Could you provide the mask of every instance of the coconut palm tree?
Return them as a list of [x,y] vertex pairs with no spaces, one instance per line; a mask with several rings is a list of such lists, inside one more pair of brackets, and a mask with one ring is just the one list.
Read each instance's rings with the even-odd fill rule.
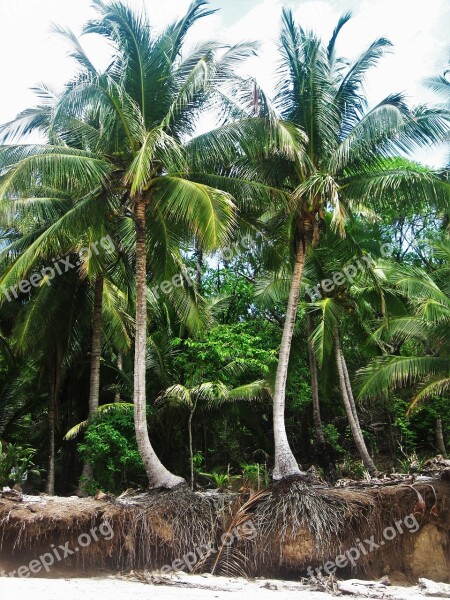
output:
[[[166,280],[179,271],[177,245],[195,236],[203,251],[209,251],[226,241],[234,221],[234,205],[231,195],[217,188],[194,180],[190,160],[192,153],[184,150],[183,143],[193,132],[200,111],[206,105],[222,105],[230,112],[241,110],[231,98],[229,83],[234,65],[255,52],[252,45],[244,44],[222,49],[216,44],[203,44],[186,57],[182,55],[183,42],[193,24],[210,13],[204,0],[195,0],[184,17],[156,36],[152,33],[146,15],[137,15],[118,2],[107,3],[95,0],[98,18],[86,26],[85,33],[96,33],[107,39],[113,49],[113,60],[105,73],[98,73],[84,52],[78,40],[69,32],[63,33],[73,46],[72,54],[80,64],[79,74],[67,87],[51,113],[49,145],[12,145],[3,150],[0,160],[0,196],[5,199],[30,198],[36,181],[48,188],[76,192],[79,200],[65,220],[75,233],[87,225],[86,211],[88,206],[106,205],[133,220],[135,232],[129,232],[134,242],[136,320],[135,326],[134,404],[137,441],[151,486],[171,488],[183,481],[165,469],[156,456],[148,438],[145,407],[147,324],[147,272]],[[235,77],[234,90],[246,84]],[[22,115],[21,127],[26,130],[27,115]],[[193,147],[206,151],[201,139]],[[229,145],[235,141],[233,135],[226,132]]]
[[[304,152],[299,151],[291,156],[272,153],[263,148],[257,153],[250,147],[245,148],[245,160],[240,160],[226,173],[249,184],[257,182],[273,188],[273,201],[266,209],[263,219],[266,226],[273,225],[268,244],[273,252],[278,247],[280,257],[289,249],[291,278],[275,385],[273,418],[275,443],[275,466],[272,477],[276,480],[301,472],[289,445],[284,422],[285,394],[290,352],[306,256],[309,249],[317,246],[325,226],[325,212],[332,210],[332,227],[344,235],[346,222],[354,212],[365,215],[384,206],[400,206],[414,203],[419,196],[432,204],[447,205],[449,195],[448,186],[431,172],[406,159],[399,164],[397,156],[442,139],[448,134],[449,114],[443,109],[420,108],[411,111],[400,94],[391,95],[370,110],[363,86],[367,73],[392,46],[385,38],[378,38],[351,64],[336,54],[336,43],[342,29],[350,18],[350,13],[340,19],[328,45],[323,44],[313,32],[307,32],[295,23],[291,11],[283,10],[280,42],[280,65],[275,108],[257,103],[257,114],[268,116],[280,115],[286,131],[299,138],[299,129],[306,133]],[[243,187],[228,181],[223,183],[223,189],[234,190],[236,199]],[[212,172],[204,175],[204,181],[211,183],[217,179]]]
[[[83,232],[72,232],[65,222],[78,201],[52,190],[53,199],[45,198],[41,189],[41,195],[33,200],[27,199],[6,200],[0,204],[0,218],[3,226],[9,229],[9,241],[0,254],[0,264],[4,267],[0,285],[7,290],[13,288],[23,280],[36,276],[39,269],[47,269],[48,286],[52,286],[53,277],[64,277],[70,269],[75,269],[81,280],[88,280],[93,291],[90,384],[88,405],[90,416],[94,415],[99,405],[100,379],[100,367],[102,320],[107,331],[109,342],[118,344],[121,349],[129,348],[130,344],[126,299],[126,295],[119,291],[117,284],[118,265],[120,258],[110,234],[106,238],[104,204],[97,204],[101,208],[90,214],[89,227]],[[83,473],[86,478],[90,479],[90,467],[86,464]],[[55,289],[54,303],[58,304],[58,293]],[[37,295],[31,290],[31,298]],[[85,287],[85,293],[90,291]],[[105,281],[108,268],[109,272]]]
[[310,334],[310,341],[314,346],[318,363],[322,368],[334,353],[340,391],[354,441],[366,469],[372,475],[377,475],[377,470],[367,448],[363,435],[348,368],[342,345],[343,334],[351,322],[352,337],[358,336],[375,342],[371,335],[371,323],[380,315],[384,315],[387,322],[397,314],[405,312],[405,307],[393,283],[387,279],[386,270],[394,273],[397,264],[382,259],[383,249],[382,240],[367,240],[360,223],[356,222],[345,239],[341,238],[335,233],[328,231],[321,246],[309,254],[307,265],[307,274],[309,282],[316,282],[307,286],[308,293],[312,294],[310,286],[314,286],[316,297],[310,298],[306,307],[308,313],[319,317],[319,324]]
[[160,405],[186,408],[189,412],[188,423],[189,449],[191,489],[194,489],[194,461],[192,427],[193,418],[199,402],[203,404],[209,409],[217,408],[227,402],[242,401],[247,401],[251,402],[263,400],[272,396],[267,382],[260,380],[231,389],[220,381],[212,382],[204,382],[193,385],[188,385],[176,384],[168,388],[159,396],[158,401]]
[[441,263],[431,277],[417,266],[397,265],[395,269],[386,270],[388,280],[408,302],[410,310],[409,314],[384,321],[374,333],[374,339],[388,342],[399,337],[403,340],[412,342],[407,345],[415,349],[415,353],[395,355],[386,353],[375,359],[360,372],[360,389],[359,394],[361,398],[385,394],[394,389],[410,383],[418,383],[419,386],[411,401],[409,412],[422,402],[437,397],[445,397],[450,387],[450,350],[449,343],[450,305],[449,270],[450,258],[450,242],[448,234],[442,242],[434,244],[434,257]]

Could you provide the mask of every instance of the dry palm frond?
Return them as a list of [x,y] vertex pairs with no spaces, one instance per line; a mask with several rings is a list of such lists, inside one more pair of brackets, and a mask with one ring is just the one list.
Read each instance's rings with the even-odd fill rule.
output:
[[237,501],[231,501],[222,513],[218,515],[218,521],[223,520],[223,525],[218,529],[221,533],[220,542],[216,551],[205,556],[196,566],[196,571],[208,569],[211,574],[221,574],[229,576],[247,576],[247,564],[249,559],[246,553],[247,545],[253,542],[256,532],[251,518],[252,512],[258,503],[270,493],[266,490],[251,491],[248,499],[242,505],[240,497]]

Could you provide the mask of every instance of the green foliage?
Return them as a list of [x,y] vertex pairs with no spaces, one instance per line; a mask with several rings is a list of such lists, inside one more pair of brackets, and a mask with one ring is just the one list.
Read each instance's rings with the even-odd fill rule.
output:
[[258,490],[264,488],[268,486],[270,481],[270,475],[267,469],[267,465],[258,463],[250,464],[245,463],[241,463],[243,486]]
[[400,448],[404,457],[398,460],[398,465],[400,473],[412,474],[416,474],[422,471],[425,460],[418,457],[417,453],[413,452],[410,454],[405,453],[402,448]]
[[96,418],[86,429],[84,442],[78,445],[80,457],[91,464],[94,472],[94,482],[91,486],[91,492],[94,488],[115,493],[130,487],[138,487],[145,483],[145,473],[135,440],[133,410],[122,410],[120,411],[109,411]]
[[199,474],[203,471],[205,459],[202,452],[198,451],[194,453],[192,458],[193,462],[194,472],[198,474]]
[[260,320],[232,324],[215,326],[208,331],[203,339],[197,340],[189,338],[185,340],[174,340],[177,355],[175,361],[176,366],[185,376],[187,380],[194,380],[201,376],[204,381],[214,380],[220,372],[224,383],[235,388],[243,382],[268,377],[277,360],[277,349],[280,333],[277,327],[267,322]]
[[364,465],[361,461],[355,460],[351,456],[346,456],[343,462],[339,467],[342,477],[353,478],[361,479],[365,477],[366,471]]
[[[194,0],[185,16],[158,35],[145,14],[138,16],[121,2],[94,1],[97,16],[83,31],[106,39],[113,55],[104,72],[98,73],[73,34],[56,28],[71,46],[78,72],[57,96],[44,86],[36,90],[39,103],[0,129],[0,287],[15,285],[66,255],[79,267],[0,305],[0,435],[12,443],[0,446],[0,484],[20,483],[25,473],[38,475],[36,464],[46,464],[49,433],[48,409],[54,383],[58,382],[56,441],[59,490],[72,491],[78,467],[75,443],[62,440],[86,428],[78,456],[93,465],[95,480],[86,484],[90,493],[99,488],[114,492],[145,484],[144,469],[136,447],[131,407],[113,402],[113,390],[129,401],[133,394],[133,352],[136,249],[135,208],[145,202],[147,219],[147,270],[148,298],[147,350],[138,357],[147,368],[146,398],[150,407],[167,389],[172,403],[153,416],[151,437],[174,471],[186,468],[186,414],[192,410],[193,469],[223,490],[237,477],[221,470],[222,464],[241,471],[244,484],[254,488],[267,484],[269,467],[256,462],[272,453],[272,413],[268,402],[241,402],[273,387],[292,271],[293,250],[306,241],[305,281],[313,286],[371,251],[377,263],[306,306],[303,290],[292,341],[286,385],[286,427],[296,455],[304,465],[310,460],[311,392],[304,310],[313,310],[313,340],[319,364],[319,392],[326,439],[339,455],[355,451],[337,390],[332,331],[339,325],[352,385],[361,374],[361,397],[375,398],[372,406],[364,406],[364,435],[374,450],[379,440],[370,427],[382,415],[391,452],[399,443],[405,456],[400,467],[412,471],[419,455],[435,452],[435,421],[441,418],[447,440],[450,433],[450,383],[449,194],[448,171],[435,172],[411,159],[415,150],[448,140],[450,113],[443,106],[408,107],[404,95],[392,93],[370,109],[364,90],[365,79],[392,45],[379,37],[353,62],[337,54],[338,40],[350,16],[342,17],[328,45],[295,22],[291,11],[283,10],[280,40],[279,83],[272,99],[267,98],[253,79],[237,76],[235,67],[255,54],[256,44],[242,43],[229,48],[209,41],[187,52],[183,45],[191,26],[212,13],[204,0]],[[102,408],[94,419],[86,419],[90,373],[93,283],[99,273],[104,275],[100,388]],[[204,264],[200,283],[172,285],[167,294],[161,286],[195,262]],[[203,109],[216,111],[222,127],[193,138]],[[80,261],[83,248],[109,234],[116,248]],[[429,78],[428,85],[447,103],[450,84],[443,75]],[[364,477],[362,466],[346,456],[343,474]],[[240,235],[260,233],[255,249],[244,248]],[[380,247],[384,241],[396,247],[392,260],[381,260]],[[313,249],[307,234],[312,223],[317,243]],[[44,143],[27,144],[29,133]],[[39,452],[19,443],[26,438]],[[406,415],[412,399],[415,409]]]
[[209,473],[202,472],[198,474],[209,479],[213,485],[215,489],[222,491],[228,488],[231,484],[232,480],[239,479],[240,476],[232,475],[228,472],[223,472],[213,471]]
[[399,431],[399,444],[408,452],[412,452],[416,449],[417,439],[417,433],[412,426],[411,417],[407,415],[408,403],[409,402],[396,398],[392,404],[392,411],[394,418],[394,427]]
[[328,423],[323,426],[323,430],[326,441],[330,444],[334,451],[339,454],[344,454],[345,452],[344,448],[340,445],[340,434],[339,432],[333,423]]
[[41,472],[36,466],[33,460],[36,454],[36,450],[28,446],[24,446],[12,443],[3,445],[0,441],[0,487],[10,485],[21,484],[26,481],[29,475],[33,475],[40,476]]

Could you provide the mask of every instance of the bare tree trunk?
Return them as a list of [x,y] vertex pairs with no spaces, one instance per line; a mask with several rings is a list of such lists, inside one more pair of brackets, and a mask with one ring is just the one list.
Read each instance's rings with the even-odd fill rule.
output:
[[46,494],[53,496],[55,493],[55,453],[56,455],[55,446],[55,427],[56,429],[55,417],[54,396],[52,391],[49,401],[48,415],[49,433],[49,450],[48,465],[46,487]]
[[334,334],[334,344],[336,363],[337,367],[340,390],[350,427],[354,441],[363,463],[368,472],[374,477],[378,476],[378,471],[367,449],[361,430],[359,422],[358,415],[353,412],[346,383],[344,371],[344,362],[340,344],[339,333],[336,327]]
[[292,339],[296,318],[301,284],[305,260],[305,248],[301,240],[297,248],[289,295],[277,368],[273,405],[273,420],[275,451],[275,464],[272,476],[274,480],[279,480],[292,475],[300,475],[301,471],[288,442],[285,425],[285,398],[287,377]]
[[151,445],[148,433],[146,413],[146,359],[147,337],[146,270],[146,226],[145,205],[142,199],[138,198],[135,205],[136,249],[136,311],[135,336],[134,385],[134,417],[137,445],[144,464],[150,488],[172,488],[184,482],[183,479],[170,473],[161,463]]
[[320,445],[324,446],[325,440],[321,418],[318,382],[317,365],[316,357],[311,337],[313,333],[313,321],[312,316],[308,311],[307,316],[308,353],[311,379],[312,402],[313,414],[313,419],[316,441]]
[[188,423],[189,445],[190,467],[191,485],[191,489],[194,490],[194,469],[193,446],[192,423],[197,404],[197,400],[195,400],[191,411],[190,411]]
[[[123,356],[121,352],[118,352],[117,359],[117,368],[121,373],[123,370]],[[121,402],[121,396],[119,388],[115,393],[114,398],[114,402],[116,403]]]
[[55,495],[55,471],[56,449],[56,433],[58,417],[58,402],[61,386],[61,377],[62,355],[58,342],[56,344],[54,356],[50,359],[49,376],[49,400],[48,413],[49,435],[49,451],[48,466],[46,486],[46,493],[49,495]]
[[195,256],[197,261],[196,268],[196,286],[198,294],[202,295],[202,277],[204,262],[203,252],[197,239],[195,245]]
[[[98,410],[99,404],[100,376],[101,343],[102,321],[103,291],[104,283],[104,278],[102,274],[98,274],[95,281],[94,294],[94,301],[92,323],[92,340],[91,351],[90,374],[90,383],[89,400],[88,419],[92,419],[96,414]],[[89,462],[85,462],[83,468],[81,476],[84,483],[93,479],[93,471],[92,466]]]
[[351,407],[353,415],[360,431],[362,432],[357,411],[352,389],[346,362],[345,357],[341,348],[341,355],[343,371],[347,392]]
[[437,417],[436,422],[436,439],[438,452],[445,458],[447,457],[447,453],[444,439],[442,419]]

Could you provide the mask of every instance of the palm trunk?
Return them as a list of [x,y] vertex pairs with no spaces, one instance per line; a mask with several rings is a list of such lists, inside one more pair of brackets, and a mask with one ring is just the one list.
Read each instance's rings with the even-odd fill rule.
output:
[[48,466],[46,486],[46,493],[49,495],[55,495],[55,471],[56,449],[56,433],[58,417],[58,401],[61,385],[61,367],[62,359],[61,352],[58,342],[55,349],[55,353],[50,362],[49,375],[49,399],[48,414],[49,436],[49,449]]
[[436,421],[436,439],[438,452],[446,459],[447,453],[444,438],[442,420],[441,418],[437,418]]
[[189,445],[190,466],[191,486],[191,490],[195,489],[194,488],[194,467],[193,446],[192,423],[194,414],[197,404],[197,399],[195,401],[189,415],[188,423]]
[[202,295],[202,277],[204,261],[203,252],[197,239],[195,246],[195,254],[197,261],[196,270],[197,268],[196,275],[196,286],[198,294]]
[[311,338],[313,331],[313,321],[312,316],[308,311],[307,316],[308,353],[311,379],[312,402],[313,414],[313,419],[316,441],[319,446],[323,446],[325,443],[325,439],[323,431],[320,410],[319,390],[318,386],[317,363],[313,345]]
[[183,479],[172,474],[163,466],[153,449],[148,434],[146,411],[146,359],[147,337],[146,270],[146,228],[145,205],[141,198],[136,200],[135,211],[136,243],[136,311],[135,336],[134,385],[134,418],[137,444],[151,488],[172,488],[184,482]]
[[339,338],[339,333],[336,327],[334,334],[334,345],[339,384],[342,398],[347,416],[354,441],[363,463],[370,475],[374,477],[378,476],[378,471],[367,449],[361,430],[357,413],[352,410],[352,403],[349,396],[344,369],[344,361]]
[[[99,406],[100,372],[102,317],[103,294],[104,280],[103,274],[98,274],[95,281],[93,314],[92,323],[92,340],[91,353],[90,376],[89,406],[88,419],[90,420],[96,415]],[[85,462],[83,467],[82,478],[84,482],[93,480],[93,471],[91,463]]]
[[275,451],[275,464],[272,476],[274,480],[280,480],[291,475],[300,475],[301,471],[289,445],[285,425],[285,395],[291,345],[297,312],[301,284],[305,260],[305,248],[301,240],[297,248],[288,301],[277,369],[273,405],[273,420]]
[[[123,370],[123,357],[121,352],[118,352],[117,359],[117,368],[121,373]],[[119,388],[115,393],[114,398],[114,402],[117,403],[121,402],[121,396]]]
[[362,434],[362,431],[360,425],[359,419],[354,398],[351,384],[347,366],[344,354],[341,349],[341,355],[343,371],[345,383],[350,404],[353,415],[358,426]]
[[52,392],[49,402],[48,416],[49,432],[49,450],[48,465],[46,487],[46,493],[52,497],[55,493],[55,435],[56,423],[53,393]]

